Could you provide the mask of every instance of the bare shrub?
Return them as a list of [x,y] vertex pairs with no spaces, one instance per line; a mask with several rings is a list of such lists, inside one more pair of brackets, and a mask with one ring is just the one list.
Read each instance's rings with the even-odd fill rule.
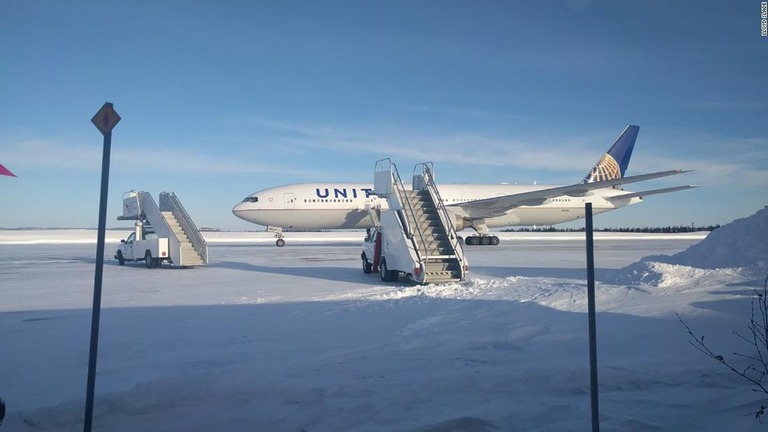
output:
[[[762,291],[755,289],[754,296],[751,301],[751,312],[746,334],[733,331],[734,335],[746,343],[748,347],[745,352],[734,352],[730,358],[722,354],[714,352],[705,341],[705,336],[698,337],[678,313],[677,318],[685,328],[690,338],[688,343],[708,357],[722,364],[732,372],[748,382],[753,386],[752,390],[768,395],[768,383],[765,379],[768,374],[768,277],[767,275]],[[760,408],[747,415],[753,415],[761,422],[768,406],[761,404]],[[746,360],[746,366],[737,365],[739,359]]]

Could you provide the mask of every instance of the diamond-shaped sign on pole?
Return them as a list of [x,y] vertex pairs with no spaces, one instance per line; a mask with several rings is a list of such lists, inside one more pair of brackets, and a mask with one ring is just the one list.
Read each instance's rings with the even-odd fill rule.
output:
[[106,102],[94,116],[91,120],[92,122],[103,135],[109,134],[114,127],[121,119],[121,118],[114,109],[112,103]]
[[84,422],[84,432],[90,432],[92,427],[97,358],[103,272],[108,192],[111,145],[112,136],[111,131],[121,118],[115,111],[112,103],[106,102],[93,117],[91,121],[103,135],[103,147],[101,186],[97,239],[95,272],[90,344],[88,370],[86,387],[86,398]]

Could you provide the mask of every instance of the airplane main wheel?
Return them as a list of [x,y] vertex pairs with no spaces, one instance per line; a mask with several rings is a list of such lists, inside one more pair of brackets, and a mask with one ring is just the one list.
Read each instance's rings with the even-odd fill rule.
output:
[[469,236],[465,238],[464,243],[467,245],[481,245],[485,246],[490,245],[497,245],[501,242],[497,236]]
[[281,247],[285,246],[285,240],[281,238],[276,240],[276,245],[277,247]]

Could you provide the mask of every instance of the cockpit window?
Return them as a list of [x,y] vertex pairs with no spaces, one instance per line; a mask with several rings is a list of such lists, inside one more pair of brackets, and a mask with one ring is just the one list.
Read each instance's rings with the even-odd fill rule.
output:
[[256,196],[252,197],[246,197],[243,201],[243,202],[247,202],[254,203],[258,202],[258,197],[254,197]]

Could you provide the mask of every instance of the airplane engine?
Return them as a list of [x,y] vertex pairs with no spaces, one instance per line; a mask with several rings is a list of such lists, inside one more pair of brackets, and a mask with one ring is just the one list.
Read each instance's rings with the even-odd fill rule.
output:
[[453,221],[455,229],[457,232],[469,227],[470,223],[459,215],[454,214],[454,219]]

